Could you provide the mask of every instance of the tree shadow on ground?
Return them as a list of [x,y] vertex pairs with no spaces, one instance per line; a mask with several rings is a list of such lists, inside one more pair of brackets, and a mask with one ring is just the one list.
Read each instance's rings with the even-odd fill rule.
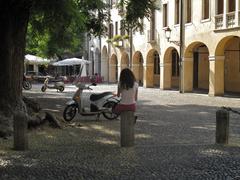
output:
[[[153,105],[149,100],[139,100],[139,104],[137,113],[138,117],[137,123],[135,126],[135,146],[130,148],[120,148],[119,144],[120,138],[120,124],[119,120],[110,121],[102,119],[98,122],[87,118],[82,120],[78,118],[73,121],[81,124],[81,126],[64,126],[61,130],[44,127],[43,129],[29,132],[29,144],[30,150],[24,152],[10,151],[7,147],[12,147],[11,142],[5,143],[1,139],[0,158],[0,179],[17,179],[26,179],[30,176],[35,178],[44,176],[48,177],[52,176],[56,179],[75,177],[79,177],[79,179],[109,179],[119,177],[132,177],[136,179],[173,179],[177,177],[180,179],[184,179],[188,178],[192,179],[199,178],[197,174],[206,174],[205,178],[213,178],[219,172],[224,172],[233,178],[240,172],[240,168],[239,146],[221,146],[215,144],[215,133],[216,111],[220,108],[217,106],[208,106],[192,104],[175,105],[171,104],[159,105]],[[37,99],[44,109],[55,109],[58,104],[58,111],[54,112],[60,116],[67,98],[54,98],[50,99],[46,97]],[[239,127],[238,117],[231,115],[230,120],[230,126]],[[233,132],[237,135],[239,132],[239,128]],[[234,169],[234,174],[226,168]],[[225,166],[217,166],[220,164],[228,164]]]

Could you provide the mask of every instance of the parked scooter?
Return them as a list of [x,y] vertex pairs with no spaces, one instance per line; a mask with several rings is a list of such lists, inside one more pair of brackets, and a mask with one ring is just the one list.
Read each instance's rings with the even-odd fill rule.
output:
[[53,85],[49,85],[49,78],[47,77],[44,82],[43,87],[42,85],[41,91],[44,92],[47,90],[45,89],[57,89],[57,91],[63,92],[65,88],[65,86],[64,82],[60,81],[54,82],[54,84]]
[[84,92],[84,90],[91,90],[93,89],[89,87],[92,86],[97,86],[95,85],[97,84],[93,83],[89,85],[81,84],[77,84],[78,89],[75,93],[72,99],[65,104],[68,105],[64,108],[63,116],[66,121],[70,121],[75,117],[77,110],[80,115],[87,116],[96,115],[98,121],[101,114],[107,119],[112,120],[117,118],[119,116],[116,114],[112,112],[113,108],[120,102],[120,98],[115,95],[111,92],[96,93],[90,92]]

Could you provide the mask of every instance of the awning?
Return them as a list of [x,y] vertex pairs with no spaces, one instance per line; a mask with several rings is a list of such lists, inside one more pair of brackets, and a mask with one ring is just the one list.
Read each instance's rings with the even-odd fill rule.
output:
[[55,66],[66,66],[81,65],[87,64],[91,63],[89,61],[77,58],[67,58],[69,59],[60,60],[62,61],[55,62],[51,65]]
[[33,55],[28,54],[26,55],[25,56],[24,62],[30,64],[35,64],[40,65],[49,64],[50,62],[50,60],[40,57]]

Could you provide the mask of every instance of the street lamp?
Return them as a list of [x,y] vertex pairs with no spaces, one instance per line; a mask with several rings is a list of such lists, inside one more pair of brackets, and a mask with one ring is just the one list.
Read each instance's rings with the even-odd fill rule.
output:
[[94,46],[92,44],[90,48],[91,52],[95,51],[94,50]]
[[163,30],[165,30],[165,36],[168,42],[173,43],[178,46],[180,46],[180,41],[176,41],[170,40],[171,35],[171,31],[172,31],[170,27],[169,26]]
[[171,30],[169,26],[165,29],[164,28],[165,32],[165,36],[168,42],[169,42],[169,41],[171,34]]

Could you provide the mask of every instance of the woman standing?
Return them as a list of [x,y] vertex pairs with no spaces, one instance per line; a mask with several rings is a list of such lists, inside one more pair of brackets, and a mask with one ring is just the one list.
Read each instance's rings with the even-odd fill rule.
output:
[[[136,110],[136,103],[138,96],[138,84],[133,73],[129,68],[126,68],[122,70],[120,74],[120,78],[118,86],[117,95],[119,97],[121,97],[121,100],[119,104],[115,107],[114,112],[118,114],[119,114],[123,111],[131,111],[135,112]],[[136,115],[135,117],[135,121],[137,119]]]

